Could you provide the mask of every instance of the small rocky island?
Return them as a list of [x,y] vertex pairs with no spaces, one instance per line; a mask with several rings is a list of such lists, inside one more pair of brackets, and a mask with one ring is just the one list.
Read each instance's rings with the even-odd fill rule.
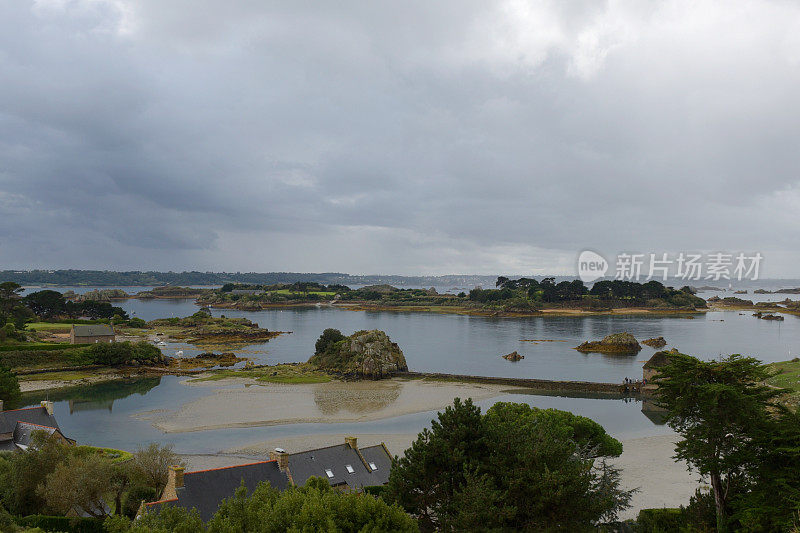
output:
[[509,361],[516,362],[522,359],[524,359],[524,356],[519,354],[517,351],[514,351],[510,353],[502,356],[502,358],[507,360]]
[[407,371],[408,367],[402,351],[397,344],[392,342],[386,333],[380,330],[358,331],[349,336],[345,336],[337,329],[326,329],[315,345],[316,353],[307,361],[324,371],[347,377],[362,379],[380,379],[384,377],[388,377],[397,372]]
[[574,349],[584,353],[597,353],[627,355],[636,355],[642,348],[634,336],[626,332],[608,335],[600,341],[586,341]]
[[649,346],[653,348],[661,348],[667,345],[667,343],[663,336],[658,336],[660,337],[656,337],[644,340],[640,343]]
[[281,332],[272,332],[245,318],[212,317],[210,312],[203,308],[189,317],[157,319],[147,323],[148,328],[154,330],[157,334],[196,345],[259,342],[267,341],[281,334]]

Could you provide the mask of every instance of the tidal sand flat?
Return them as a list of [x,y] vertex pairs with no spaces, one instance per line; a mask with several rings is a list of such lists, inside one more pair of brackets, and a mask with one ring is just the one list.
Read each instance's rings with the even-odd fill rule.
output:
[[623,454],[618,458],[613,460],[613,464],[621,469],[621,486],[626,489],[638,488],[631,501],[632,507],[621,514],[620,519],[635,519],[640,509],[651,508],[676,507],[688,504],[690,498],[702,482],[699,474],[689,472],[687,466],[683,461],[677,462],[673,459],[675,445],[679,438],[675,435],[663,435],[623,440]]
[[249,379],[229,379],[211,382],[201,382],[186,380],[182,384],[195,387],[208,387],[209,393],[201,398],[182,404],[175,409],[143,412],[133,415],[140,419],[150,421],[153,426],[166,433],[176,433],[229,428],[279,425],[303,423],[331,423],[371,421],[445,408],[457,397],[478,400],[488,399],[516,389],[509,386],[395,379],[389,380],[350,382],[335,381],[313,384],[287,384],[257,383]]

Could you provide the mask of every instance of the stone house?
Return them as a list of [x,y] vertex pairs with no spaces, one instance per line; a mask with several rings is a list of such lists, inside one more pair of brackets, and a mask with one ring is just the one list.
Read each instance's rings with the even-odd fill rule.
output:
[[72,325],[70,333],[70,344],[96,343],[100,342],[111,343],[115,342],[115,334],[113,326],[102,324],[93,324],[89,325]]
[[643,382],[642,393],[652,393],[658,388],[654,380],[659,374],[661,368],[669,364],[669,357],[671,352],[667,351],[658,351],[643,365]]

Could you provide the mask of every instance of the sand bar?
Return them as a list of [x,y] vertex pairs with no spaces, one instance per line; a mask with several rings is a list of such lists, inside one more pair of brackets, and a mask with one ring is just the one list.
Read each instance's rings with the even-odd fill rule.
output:
[[372,421],[443,408],[452,404],[454,397],[471,398],[476,401],[497,396],[516,388],[501,385],[444,382],[417,380],[392,380],[349,382],[334,381],[326,383],[293,385],[287,384],[257,384],[252,380],[233,379],[210,382],[184,381],[187,386],[209,387],[209,394],[171,410],[150,411],[134,415],[140,419],[150,421],[156,428],[167,433],[187,432],[229,428],[279,425],[303,423],[332,423]]

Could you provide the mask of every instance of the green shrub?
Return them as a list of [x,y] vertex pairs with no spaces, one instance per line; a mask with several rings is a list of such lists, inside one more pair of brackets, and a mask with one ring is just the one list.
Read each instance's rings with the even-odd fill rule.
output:
[[128,342],[112,343],[99,343],[91,345],[87,350],[88,356],[93,364],[112,366],[130,363],[135,360],[142,362],[152,362],[160,360],[162,356],[161,351],[155,346],[143,341],[135,343]]
[[135,517],[143,500],[147,502],[155,501],[159,499],[159,492],[154,488],[141,485],[136,485],[129,490],[123,505],[123,514],[132,519]]
[[52,532],[75,533],[104,533],[103,520],[92,518],[75,518],[60,516],[30,515],[18,519],[17,523],[22,526],[30,528],[39,528],[45,531]]
[[379,498],[382,498],[385,493],[386,495],[386,487],[383,485],[378,485],[374,486],[363,486],[363,492]]
[[134,317],[128,321],[128,326],[132,328],[145,328],[147,325],[146,321],[140,318],[136,317]]
[[686,518],[684,510],[680,508],[652,508],[650,509],[642,509],[637,516],[638,530],[644,533],[665,533],[679,531],[686,525]]

